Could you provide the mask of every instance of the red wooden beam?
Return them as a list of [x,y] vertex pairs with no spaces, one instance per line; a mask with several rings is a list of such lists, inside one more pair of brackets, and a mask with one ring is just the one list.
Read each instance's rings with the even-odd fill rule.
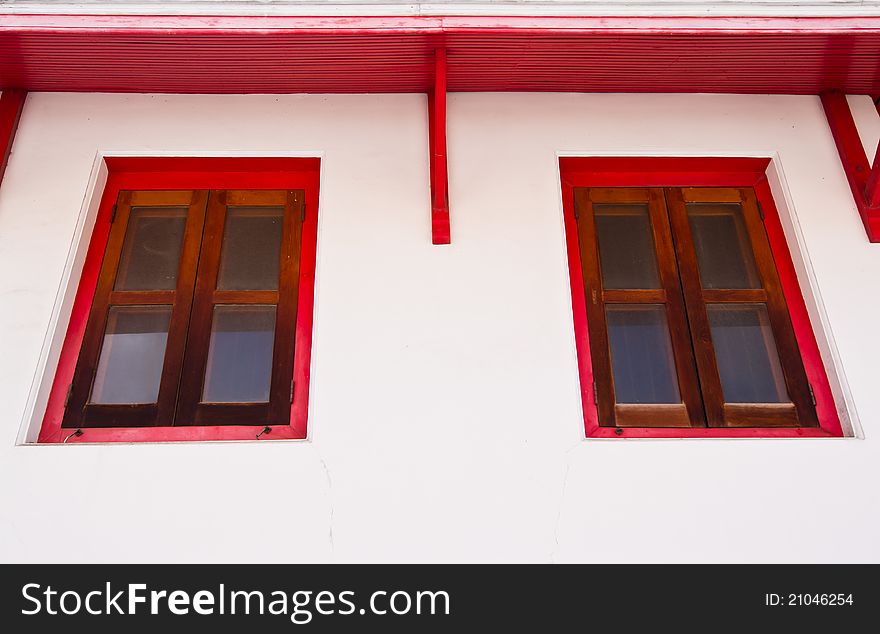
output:
[[868,207],[872,209],[880,208],[880,145],[878,145],[870,175],[869,176],[866,188],[866,198]]
[[447,75],[446,52],[445,47],[437,47],[435,51],[435,73],[433,89],[428,96],[430,166],[432,213],[432,244],[449,244],[451,240],[450,219],[448,196],[447,148],[446,139],[446,86]]
[[0,184],[2,182],[23,108],[27,93],[21,90],[6,89],[1,92],[0,99],[0,150],[2,154],[0,160]]
[[860,138],[845,95],[839,92],[829,92],[821,94],[821,99],[829,125],[837,147],[843,167],[850,185],[854,199],[866,230],[870,242],[880,242],[880,151],[875,157],[873,170],[872,170]]

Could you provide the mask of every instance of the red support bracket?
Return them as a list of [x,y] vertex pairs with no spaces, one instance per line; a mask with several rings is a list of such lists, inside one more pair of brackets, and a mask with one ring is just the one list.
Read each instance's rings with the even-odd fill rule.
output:
[[2,182],[25,101],[28,92],[22,90],[4,89],[0,98],[0,153],[0,184]]
[[447,244],[451,242],[449,205],[448,200],[448,185],[446,127],[446,97],[447,75],[446,50],[443,46],[435,48],[435,75],[433,89],[428,95],[429,138],[432,218],[432,244]]
[[841,161],[852,191],[853,196],[869,238],[871,242],[880,242],[880,146],[875,156],[872,168],[869,163],[845,95],[838,92],[826,92],[821,95],[821,99],[829,125],[837,147]]

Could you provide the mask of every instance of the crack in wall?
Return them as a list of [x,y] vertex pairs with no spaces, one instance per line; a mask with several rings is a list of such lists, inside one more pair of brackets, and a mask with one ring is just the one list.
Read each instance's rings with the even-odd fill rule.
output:
[[327,493],[329,508],[329,519],[328,537],[331,556],[334,552],[335,545],[334,542],[334,538],[333,527],[335,510],[333,502],[333,490],[332,479],[329,468],[322,456],[317,455],[323,469],[327,482],[328,491]]
[[570,456],[572,452],[580,446],[580,442],[578,442],[563,453],[565,466],[557,513],[554,525],[554,546],[550,554],[550,563],[557,563],[557,559],[559,548],[559,533],[566,492],[571,468]]

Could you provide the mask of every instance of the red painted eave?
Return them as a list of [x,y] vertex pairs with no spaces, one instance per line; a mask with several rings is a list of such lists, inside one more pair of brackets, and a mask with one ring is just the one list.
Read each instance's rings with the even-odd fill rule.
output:
[[844,18],[777,18],[417,17],[280,17],[0,15],[0,86],[37,91],[169,92],[173,93],[426,92],[434,85],[433,50],[442,43],[448,51],[447,86],[449,91],[697,92],[816,94],[829,89],[858,94],[880,94],[880,17]]

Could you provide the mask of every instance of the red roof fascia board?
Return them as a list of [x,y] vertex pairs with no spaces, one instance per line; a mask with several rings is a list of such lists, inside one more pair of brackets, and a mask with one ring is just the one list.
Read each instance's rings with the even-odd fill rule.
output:
[[442,42],[447,51],[447,91],[684,92],[721,92],[815,94],[829,89],[861,94],[880,94],[880,17],[833,18],[691,17],[330,17],[26,15],[0,14],[0,86],[35,91],[85,91],[198,93],[387,92],[427,92],[434,86],[434,49]]

